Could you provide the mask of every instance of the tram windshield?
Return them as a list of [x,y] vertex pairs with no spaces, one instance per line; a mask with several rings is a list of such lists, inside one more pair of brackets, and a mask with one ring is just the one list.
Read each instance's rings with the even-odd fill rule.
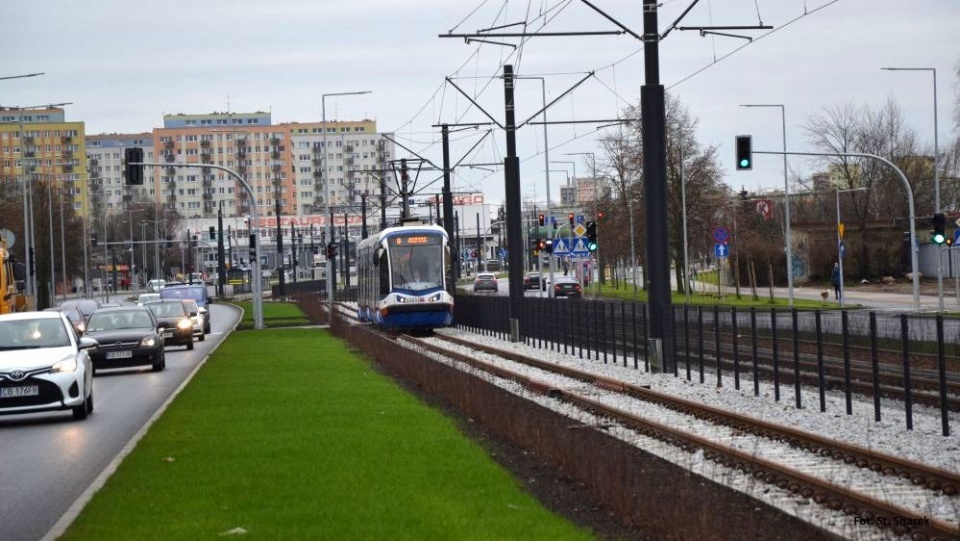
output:
[[442,260],[443,262],[442,236],[434,234],[415,233],[394,236],[389,239],[392,279],[393,287],[415,290],[420,290],[443,286]]

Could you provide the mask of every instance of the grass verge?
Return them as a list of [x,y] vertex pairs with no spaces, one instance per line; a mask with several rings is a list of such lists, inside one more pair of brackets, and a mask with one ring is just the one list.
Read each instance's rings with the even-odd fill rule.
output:
[[474,443],[462,435],[452,420],[419,402],[350,351],[324,329],[278,329],[232,335],[146,435],[61,539],[72,541],[112,539],[150,539],[181,540],[212,539],[242,529],[247,539],[477,539],[592,539],[591,535],[543,508]]
[[[265,328],[273,328],[310,325],[310,321],[295,303],[284,302],[263,302],[263,320]],[[253,304],[250,300],[231,303],[243,309],[243,316],[236,329],[240,330],[254,329],[253,312]]]

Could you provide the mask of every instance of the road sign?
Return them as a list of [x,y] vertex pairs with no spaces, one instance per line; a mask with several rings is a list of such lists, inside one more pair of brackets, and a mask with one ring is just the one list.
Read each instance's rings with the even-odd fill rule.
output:
[[718,258],[724,258],[728,257],[729,253],[729,249],[728,245],[721,243],[716,243],[715,246],[715,256]]
[[845,226],[842,222],[838,224],[838,231],[840,239],[843,239],[844,235]]
[[713,231],[713,238],[715,242],[721,244],[726,243],[729,237],[729,231],[723,226],[717,226]]
[[[954,232],[954,246],[956,246],[960,245],[960,229],[956,229]],[[960,219],[957,220],[960,221]]]
[[842,240],[839,243],[839,254],[841,259],[845,257],[845,246]]

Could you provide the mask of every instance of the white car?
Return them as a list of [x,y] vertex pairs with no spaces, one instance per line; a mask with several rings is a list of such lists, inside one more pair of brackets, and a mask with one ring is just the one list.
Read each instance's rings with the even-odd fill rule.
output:
[[149,280],[147,285],[147,289],[149,292],[158,293],[166,286],[166,281],[161,279],[155,279],[153,280]]
[[162,299],[161,298],[160,293],[144,293],[139,295],[137,302],[137,305],[142,306],[148,302]]
[[93,366],[87,350],[98,345],[92,338],[79,338],[66,316],[60,312],[23,312],[0,315],[0,414],[16,414],[58,410],[71,410],[75,420],[85,420],[93,410]]

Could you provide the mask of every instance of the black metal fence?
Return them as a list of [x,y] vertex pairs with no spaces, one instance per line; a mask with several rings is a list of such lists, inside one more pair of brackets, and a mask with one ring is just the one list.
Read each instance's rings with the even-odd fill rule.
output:
[[[914,406],[918,404],[939,410],[943,435],[949,435],[950,413],[960,411],[960,319],[941,315],[888,313],[868,311],[808,311],[684,305],[669,306],[662,315],[650,314],[649,304],[626,301],[553,299],[525,297],[521,308],[520,337],[527,345],[578,356],[586,361],[613,363],[650,372],[649,318],[663,317],[665,333],[662,345],[664,371],[688,380],[718,386],[732,385],[737,389],[750,384],[755,395],[761,395],[761,381],[773,385],[774,401],[791,399],[797,408],[817,407],[824,413],[828,408],[828,391],[841,393],[846,414],[853,414],[855,394],[872,399],[873,418],[879,423],[884,415],[903,415],[907,429],[914,429]],[[509,297],[456,295],[454,319],[456,326],[503,339],[510,339]],[[903,408],[883,407],[882,398],[895,399]]]

